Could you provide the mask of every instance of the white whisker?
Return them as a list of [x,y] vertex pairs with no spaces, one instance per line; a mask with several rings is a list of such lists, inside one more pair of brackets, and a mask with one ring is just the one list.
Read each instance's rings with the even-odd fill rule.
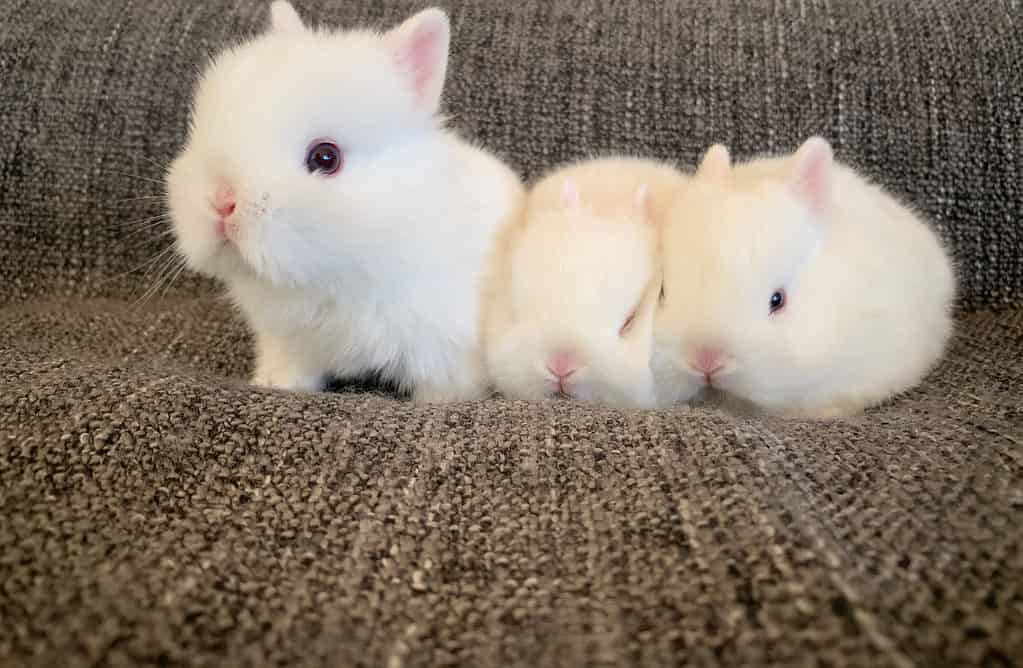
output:
[[133,227],[139,225],[146,225],[155,222],[162,222],[165,220],[169,219],[169,214],[165,213],[155,215],[128,221],[115,221],[113,225],[120,227]]
[[187,267],[187,264],[182,257],[175,272],[166,283],[161,293],[161,298],[165,296],[172,285],[177,280]]
[[114,200],[112,204],[118,204],[130,202],[138,202],[154,200],[162,200],[166,199],[166,194],[155,194],[153,195],[145,195]]
[[[153,256],[133,268],[110,277],[103,280],[99,285],[105,285],[112,282],[137,272],[146,267],[150,267],[165,257],[167,253],[174,250],[175,244],[171,243]],[[149,269],[146,273],[148,276]]]
[[99,170],[110,174],[119,175],[144,181],[159,185],[164,186],[164,182],[150,177],[113,170]]
[[160,263],[150,266],[143,275],[142,279],[144,283],[153,273],[154,280],[160,278],[170,265],[174,263],[177,257],[174,253],[172,253],[164,256]]
[[[162,227],[163,229],[166,221],[154,221],[148,224],[140,226],[133,230],[129,231],[126,235],[121,238],[122,241],[132,238],[132,237],[143,233],[152,232],[160,232]],[[169,226],[164,229],[171,231],[173,230]]]
[[[174,233],[173,228],[155,232],[152,235],[142,239],[131,245],[130,248],[135,248],[137,247],[171,235]],[[132,237],[137,235],[142,232],[151,231],[157,226],[154,225],[147,228],[134,231],[123,237],[120,241],[123,243]]]
[[169,163],[162,163],[158,161],[148,157],[144,155],[137,155],[134,157],[140,158],[157,167],[162,171],[166,173],[169,169]]
[[[161,263],[154,278],[149,287],[141,297],[135,302],[134,306],[137,307],[147,303],[152,297],[156,295],[160,288],[164,286],[168,278],[177,268],[177,264],[184,260],[176,255],[172,255],[167,259]],[[144,281],[150,272],[143,276]]]

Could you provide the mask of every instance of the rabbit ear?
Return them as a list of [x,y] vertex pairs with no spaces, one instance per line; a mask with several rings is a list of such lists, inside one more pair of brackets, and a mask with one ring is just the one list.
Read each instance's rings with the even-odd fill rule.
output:
[[722,144],[715,144],[706,151],[701,161],[697,172],[697,176],[714,180],[719,180],[724,178],[730,173],[731,165],[729,150]]
[[392,50],[396,64],[407,76],[419,104],[434,114],[439,108],[447,66],[450,38],[450,24],[446,13],[438,8],[430,8],[416,14],[397,27],[388,32],[385,38]]
[[270,28],[272,32],[291,33],[300,32],[304,30],[304,26],[300,17],[292,5],[288,2],[284,0],[277,0],[270,5]]
[[564,208],[571,211],[578,211],[581,207],[581,198],[576,181],[570,178],[563,182],[561,193],[561,201]]
[[636,213],[648,221],[652,220],[650,213],[650,189],[648,183],[642,183],[637,188],[633,197],[633,208]]
[[788,184],[793,193],[816,213],[824,213],[829,209],[831,201],[831,179],[833,160],[833,152],[829,143],[821,137],[811,137],[800,147],[791,159]]

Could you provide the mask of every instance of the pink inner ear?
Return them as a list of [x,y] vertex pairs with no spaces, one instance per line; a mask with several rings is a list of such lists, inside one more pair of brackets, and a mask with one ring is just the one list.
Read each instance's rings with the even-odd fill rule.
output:
[[577,184],[573,179],[566,179],[562,185],[561,196],[561,202],[566,209],[573,210],[578,210],[581,206],[581,199]]
[[643,182],[637,189],[634,194],[633,203],[633,213],[638,216],[646,223],[651,224],[655,223],[653,195],[648,184]]
[[791,186],[796,195],[805,202],[817,213],[822,213],[826,212],[830,204],[832,152],[828,143],[821,141],[806,145],[797,154],[795,158],[796,163],[791,181]]
[[439,60],[440,32],[437,28],[426,27],[414,31],[403,46],[397,51],[397,57],[399,64],[408,69],[412,74],[414,91],[418,98],[423,98],[429,93],[432,82],[436,74],[435,69]]
[[644,216],[648,214],[648,209],[650,197],[649,187],[646,183],[642,183],[637,189],[634,195],[634,200],[633,202],[635,210],[640,214]]

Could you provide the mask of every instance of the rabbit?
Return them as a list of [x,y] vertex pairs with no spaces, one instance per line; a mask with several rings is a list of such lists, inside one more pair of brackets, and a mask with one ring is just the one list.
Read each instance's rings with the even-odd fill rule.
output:
[[951,307],[957,293],[953,263],[932,229],[886,191],[834,160],[832,148],[824,138],[811,137],[791,156],[759,159],[733,167],[726,147],[716,144],[706,152],[694,177],[677,194],[663,224],[663,295],[655,316],[653,363],[659,404],[672,404],[695,397],[709,386],[755,406],[758,412],[794,417],[819,418],[854,415],[917,385],[941,357],[952,332]]
[[665,212],[671,194],[684,177],[672,166],[635,158],[607,157],[571,164],[544,177],[528,192],[523,214],[503,237],[488,299],[485,347],[487,369],[496,391],[509,398],[535,400],[557,396],[621,407],[651,407],[656,396],[649,364],[654,309],[660,285],[657,219]]
[[269,30],[216,56],[197,84],[187,143],[169,168],[166,183],[176,246],[191,269],[221,280],[254,332],[256,356],[253,384],[296,391],[317,391],[330,378],[375,376],[422,402],[470,400],[486,394],[480,328],[483,275],[499,229],[517,212],[525,189],[518,174],[499,159],[445,128],[439,112],[451,34],[447,15],[437,8],[423,10],[385,33],[362,30],[339,31],[306,27],[289,2],[272,2]]

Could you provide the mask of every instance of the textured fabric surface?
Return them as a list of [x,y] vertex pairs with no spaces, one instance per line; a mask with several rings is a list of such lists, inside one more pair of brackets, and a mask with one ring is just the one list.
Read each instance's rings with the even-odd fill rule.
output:
[[[193,72],[206,56],[265,22],[265,3],[246,0],[0,0],[0,666],[186,665],[477,666],[685,665],[698,666],[1021,666],[1023,662],[1023,248],[1020,216],[1023,115],[1023,7],[1015,0],[752,0],[451,2],[454,53],[446,102],[454,124],[506,155],[526,176],[580,155],[622,150],[691,163],[713,141],[729,142],[737,156],[790,148],[815,131],[834,140],[840,157],[865,169],[930,217],[959,260],[964,308],[949,359],[911,394],[857,418],[820,422],[743,418],[706,407],[623,413],[562,402],[485,402],[424,409],[373,391],[292,395],[247,387],[251,343],[243,325],[206,282],[184,274],[164,286],[166,230],[158,216],[161,168],[181,145]],[[423,4],[404,1],[321,0],[298,4],[304,16],[334,24],[393,24]]]
[[39,304],[0,311],[0,335],[5,344],[0,405],[2,524],[0,531],[0,654],[42,666],[149,663],[221,666],[250,664],[527,666],[652,665],[1013,666],[1023,661],[1023,414],[1018,395],[1023,372],[1023,317],[1020,312],[966,317],[951,358],[916,393],[861,417],[820,423],[738,419],[707,408],[621,413],[559,402],[536,404],[496,400],[427,410],[375,394],[292,395],[250,389],[235,379],[245,372],[247,340],[228,310],[209,300],[165,301],[139,309],[108,301]]

